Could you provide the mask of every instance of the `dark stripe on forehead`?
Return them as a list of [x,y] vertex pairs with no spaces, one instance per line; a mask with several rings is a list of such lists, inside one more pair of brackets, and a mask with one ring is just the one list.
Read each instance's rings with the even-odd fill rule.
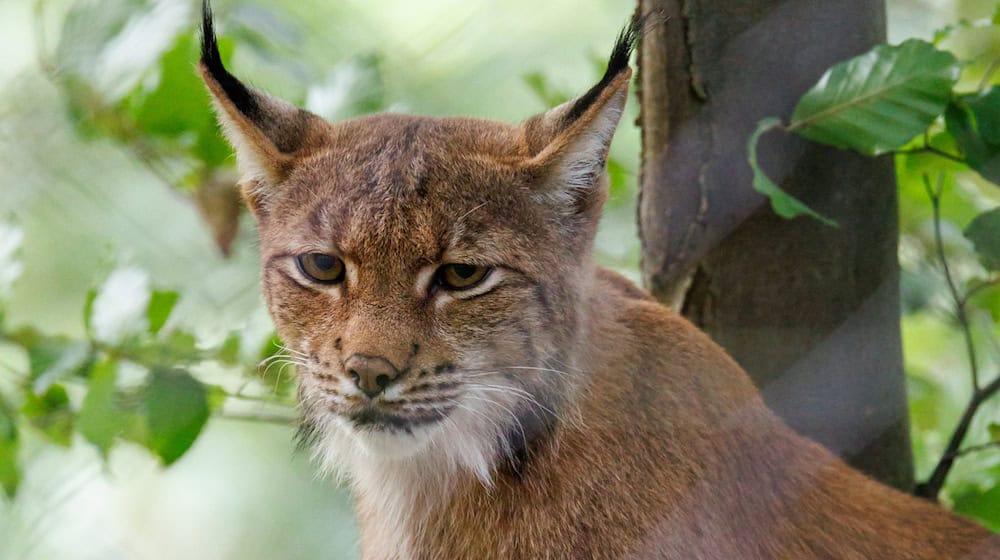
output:
[[336,215],[330,201],[322,198],[309,210],[306,223],[309,230],[309,234],[325,243],[329,243],[336,247],[340,247],[346,224],[342,222],[349,216],[341,215]]

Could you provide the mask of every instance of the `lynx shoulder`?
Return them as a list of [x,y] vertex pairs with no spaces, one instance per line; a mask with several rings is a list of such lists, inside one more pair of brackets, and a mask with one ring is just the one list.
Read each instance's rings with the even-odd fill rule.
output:
[[636,21],[620,34],[603,79],[580,97],[515,125],[473,119],[378,115],[333,124],[241,83],[220,62],[210,9],[205,5],[201,72],[244,175],[241,190],[259,225],[263,292],[280,336],[297,356],[303,440],[311,446],[320,465],[345,477],[353,488],[365,559],[547,558],[1000,559],[998,540],[968,520],[869,480],[814,443],[794,433],[769,411],[745,373],[709,338],[625,279],[593,264],[592,245],[608,187],[605,169],[609,145],[626,103],[630,77],[629,58],[643,24]]

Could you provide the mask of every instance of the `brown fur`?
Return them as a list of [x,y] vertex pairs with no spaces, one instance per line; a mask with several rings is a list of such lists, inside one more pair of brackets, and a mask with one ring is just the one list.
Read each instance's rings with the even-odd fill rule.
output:
[[[576,105],[567,104],[516,126],[471,119],[378,115],[332,125],[256,91],[250,100],[211,62],[201,69],[246,174],[244,193],[259,222],[263,289],[279,333],[298,361],[304,426],[322,461],[339,465],[353,484],[365,559],[552,558],[803,559],[1000,559],[998,539],[967,520],[866,478],[814,443],[795,434],[767,409],[746,374],[706,336],[623,278],[592,263],[592,244],[607,186],[603,173],[608,144],[625,102],[630,71],[617,68]],[[343,363],[352,355],[380,356],[402,372],[392,391],[371,400],[352,389]],[[431,279],[435,268],[450,262],[496,267],[488,290],[471,297],[434,290]],[[345,284],[330,287],[309,283],[294,266],[296,256],[314,251],[342,257],[349,270]],[[376,410],[399,423],[360,427],[349,418]],[[243,95],[242,101],[229,99],[226,87]]]

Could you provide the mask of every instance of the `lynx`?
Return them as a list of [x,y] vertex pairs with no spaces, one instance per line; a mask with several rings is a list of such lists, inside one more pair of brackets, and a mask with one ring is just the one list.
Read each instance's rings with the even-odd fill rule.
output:
[[484,120],[380,114],[333,124],[243,84],[222,66],[209,5],[205,4],[200,70],[244,176],[240,189],[259,226],[263,292],[279,333],[298,362],[302,432],[323,468],[343,474],[353,490],[364,559],[662,558],[677,559],[1000,559],[998,539],[968,520],[887,487],[851,469],[825,449],[793,432],[764,405],[759,392],[737,364],[695,327],[619,275],[594,265],[591,248],[608,189],[605,167],[610,143],[626,103],[631,71],[628,63],[642,25],[634,22],[619,35],[603,79],[580,97],[513,126]]

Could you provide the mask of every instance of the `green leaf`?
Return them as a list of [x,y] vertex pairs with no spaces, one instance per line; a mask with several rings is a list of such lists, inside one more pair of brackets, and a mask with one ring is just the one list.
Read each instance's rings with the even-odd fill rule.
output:
[[87,291],[83,312],[83,316],[84,328],[88,338],[93,338],[93,329],[91,323],[93,312],[94,303],[97,296],[97,290],[93,288]]
[[988,427],[988,432],[990,436],[991,441],[1000,442],[1000,424],[996,423],[991,423]]
[[9,497],[13,498],[20,482],[20,472],[17,457],[19,443],[18,432],[15,417],[12,409],[0,395],[0,486]]
[[25,327],[7,335],[8,339],[23,347],[27,351],[29,359],[29,371],[33,384],[33,389],[37,392],[44,392],[49,385],[64,375],[77,370],[86,363],[90,354],[88,345],[82,342],[73,340],[67,337],[45,335],[30,327]]
[[1000,501],[1000,484],[996,484],[991,488],[984,490],[975,485],[962,485],[961,489],[952,496],[953,505],[956,512],[975,518],[988,528],[996,532],[1000,532],[1000,510],[997,506]]
[[178,369],[153,368],[152,378],[146,392],[145,401],[145,410],[149,431],[149,446],[163,461],[166,465],[170,465],[184,455],[199,435],[209,416],[209,405],[205,387],[185,371]]
[[537,72],[524,74],[522,78],[525,84],[546,107],[554,107],[563,103],[571,99],[570,95],[551,86],[548,79],[544,74]]
[[231,333],[226,339],[220,347],[217,353],[217,359],[226,366],[237,366],[240,362],[240,336],[236,333]]
[[29,391],[21,411],[29,422],[56,443],[65,447],[69,447],[72,441],[73,426],[74,418],[67,393],[61,385],[52,385],[43,394],[39,395]]
[[171,48],[160,59],[160,73],[156,88],[143,97],[135,112],[136,124],[147,134],[174,137],[196,130],[203,124],[210,111],[209,99],[193,67],[193,61],[197,59],[197,48],[193,37],[186,33],[179,36]]
[[210,410],[218,410],[223,407],[229,395],[229,393],[222,387],[218,385],[204,385],[206,393],[206,397]]
[[[126,107],[131,108],[137,127],[145,134],[178,142],[209,167],[222,166],[231,158],[232,150],[218,131],[209,98],[191,62],[198,59],[198,47],[192,35],[182,34],[160,60],[159,79],[155,88],[150,92],[136,91],[126,101]],[[221,39],[219,45],[223,60],[228,61],[233,51],[232,40]]]
[[117,363],[109,359],[105,359],[95,365],[90,376],[89,387],[81,408],[77,421],[77,430],[106,457],[114,442],[115,437],[122,431],[124,419],[115,406],[115,401],[117,370]]
[[792,218],[804,215],[815,219],[827,225],[836,226],[836,222],[816,212],[794,197],[779,188],[766,174],[761,168],[758,161],[757,148],[760,137],[765,133],[780,126],[781,122],[776,118],[766,118],[759,122],[757,128],[748,141],[748,160],[753,172],[753,188],[769,198],[773,211],[784,218]]
[[986,179],[996,184],[1000,184],[1000,88],[994,87],[980,94],[965,95],[956,99],[949,105],[945,114],[945,120],[948,131],[955,139],[969,165]]
[[159,364],[189,364],[201,361],[205,358],[205,353],[198,349],[195,337],[189,333],[179,330],[173,330],[163,337],[156,339],[134,339],[127,341],[124,349],[130,360],[149,367]]
[[958,79],[960,68],[957,59],[949,53],[937,50],[932,44],[912,38],[898,46],[882,45],[865,54],[838,64],[831,68],[810,91],[801,98],[793,114],[788,129],[817,142],[874,156],[898,149],[915,137],[923,133],[932,122],[943,113],[951,98],[952,87]]
[[964,234],[974,245],[976,251],[981,261],[986,268],[993,271],[1000,271],[1000,206],[977,216],[967,227]]
[[178,293],[173,291],[153,291],[148,305],[146,314],[149,326],[149,332],[155,334],[159,332],[165,324],[174,308],[179,298]]

